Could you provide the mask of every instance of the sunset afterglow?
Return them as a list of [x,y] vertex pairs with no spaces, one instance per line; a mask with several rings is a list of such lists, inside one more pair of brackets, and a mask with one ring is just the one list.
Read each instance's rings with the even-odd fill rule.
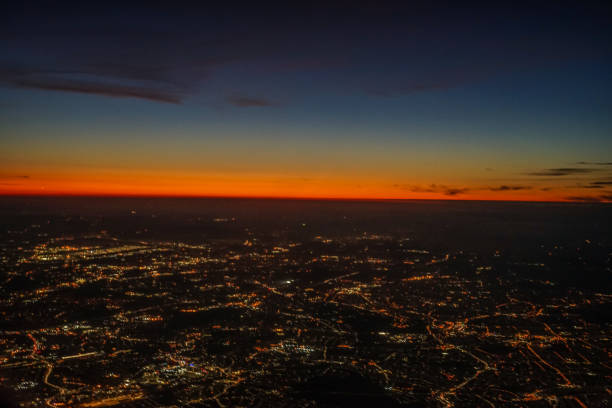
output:
[[[275,197],[373,199],[435,199],[557,201],[609,201],[612,197],[612,143],[609,29],[605,17],[586,5],[570,14],[542,9],[485,8],[476,13],[459,10],[438,12],[435,8],[397,9],[365,6],[347,10],[331,7],[323,14],[307,7],[268,14],[248,9],[224,23],[225,10],[213,10],[204,16],[152,9],[144,18],[137,9],[118,14],[77,8],[78,20],[60,8],[42,16],[26,5],[9,18],[0,77],[0,195],[118,195]],[[116,37],[121,38],[121,48],[113,46]],[[521,24],[510,23],[520,14]]]
[[26,0],[3,7],[0,39],[0,408],[150,408],[271,407],[318,408],[607,407],[611,399],[612,279],[612,3],[586,0],[570,2],[389,2],[381,1],[233,2],[46,2]]

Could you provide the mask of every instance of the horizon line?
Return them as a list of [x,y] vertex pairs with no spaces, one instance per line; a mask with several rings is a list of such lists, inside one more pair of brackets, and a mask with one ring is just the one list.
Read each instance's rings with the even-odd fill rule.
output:
[[484,199],[456,198],[379,198],[357,197],[335,197],[275,196],[221,195],[155,194],[72,194],[68,193],[58,194],[43,194],[37,193],[27,194],[8,194],[0,193],[0,198],[89,198],[144,199],[203,199],[252,200],[303,201],[325,201],[348,202],[386,202],[390,203],[394,202],[398,203],[405,202],[429,202],[433,201],[450,202],[482,202],[505,203],[534,203],[569,204],[610,204],[612,201],[558,200]]

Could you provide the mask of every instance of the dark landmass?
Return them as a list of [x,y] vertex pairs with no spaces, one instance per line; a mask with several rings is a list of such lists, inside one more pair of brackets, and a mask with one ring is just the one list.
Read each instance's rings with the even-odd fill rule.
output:
[[611,398],[612,363],[609,355],[612,332],[611,230],[612,206],[596,203],[570,204],[475,202],[386,202],[196,199],[41,198],[0,198],[0,387],[0,401],[24,407],[254,407],[343,407],[348,406],[413,407],[490,406],[567,407],[606,406]]

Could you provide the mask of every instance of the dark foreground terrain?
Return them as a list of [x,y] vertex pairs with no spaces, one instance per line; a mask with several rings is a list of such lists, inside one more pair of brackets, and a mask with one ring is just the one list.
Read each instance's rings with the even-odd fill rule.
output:
[[446,407],[457,406],[606,407],[612,399],[612,358],[611,206],[600,204],[557,204],[426,202],[379,203],[243,200],[73,199],[5,198],[0,201],[0,371],[1,399],[25,407],[269,407]]

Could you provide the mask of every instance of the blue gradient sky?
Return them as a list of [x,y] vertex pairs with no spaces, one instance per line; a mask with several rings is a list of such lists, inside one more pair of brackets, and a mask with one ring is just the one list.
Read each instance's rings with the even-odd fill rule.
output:
[[396,7],[371,4],[332,7],[315,5],[299,8],[134,8],[23,3],[3,17],[0,42],[4,51],[0,61],[0,189],[3,194],[100,194],[209,195],[372,198],[430,198],[609,201],[612,196],[612,146],[611,11],[606,5],[565,3],[487,7],[468,5],[451,7],[441,4]]

